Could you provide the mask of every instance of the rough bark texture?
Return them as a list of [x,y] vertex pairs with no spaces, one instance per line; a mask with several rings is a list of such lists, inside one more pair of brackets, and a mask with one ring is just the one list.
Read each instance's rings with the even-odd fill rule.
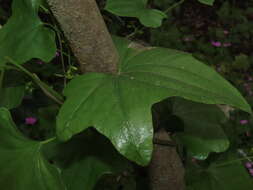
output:
[[54,15],[58,21],[65,35],[69,42],[73,52],[80,64],[82,72],[97,72],[112,73],[116,72],[118,56],[110,36],[108,32],[97,5],[95,0],[48,0],[48,4],[49,4]]
[[180,158],[179,157],[175,146],[166,145],[166,143],[161,143],[160,145],[159,141],[162,142],[171,142],[171,139],[167,132],[163,129],[162,129],[155,133],[155,139],[158,139],[158,143],[154,145],[154,150],[152,159],[149,168],[150,188],[153,190],[183,190],[185,189],[184,182],[184,169]]
[[[73,52],[81,65],[81,72],[95,72],[116,73],[116,64],[118,60],[118,55],[116,51],[98,8],[96,4],[95,0],[47,0],[54,14],[62,28],[66,37],[69,41]],[[149,169],[149,173],[151,180],[151,190],[183,190],[184,184],[183,175],[184,177],[184,172],[181,161],[176,152],[175,147],[171,147],[165,144],[166,145],[154,145],[154,154]],[[156,139],[160,142],[169,142],[170,139],[167,133],[165,131],[156,133]],[[149,47],[144,47],[139,44],[133,43],[130,47],[141,50],[151,48]]]

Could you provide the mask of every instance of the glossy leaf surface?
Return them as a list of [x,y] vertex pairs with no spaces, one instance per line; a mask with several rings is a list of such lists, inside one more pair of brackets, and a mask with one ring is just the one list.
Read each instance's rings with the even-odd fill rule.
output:
[[118,48],[121,55],[125,55],[121,58],[118,75],[113,75],[97,73],[91,73],[76,77],[67,86],[64,93],[67,98],[61,109],[57,118],[57,134],[60,139],[67,140],[76,134],[91,126],[93,126],[101,133],[110,139],[118,151],[129,159],[134,161],[141,165],[145,165],[149,163],[151,157],[153,132],[151,110],[151,105],[168,97],[179,96],[191,100],[203,103],[212,104],[228,104],[242,109],[251,113],[250,107],[237,90],[212,69],[196,60],[189,54],[168,49],[156,48],[138,53],[129,57],[122,53],[122,49],[125,50],[129,43],[116,42]]
[[12,6],[12,15],[8,21],[3,27],[0,31],[0,66],[5,64],[7,62],[6,57],[8,57],[19,63],[23,63],[33,58],[39,58],[48,63],[54,56],[56,51],[55,36],[54,32],[43,24],[40,20],[38,14],[38,10],[42,0],[14,0]]
[[161,26],[162,20],[167,17],[166,14],[160,11],[155,9],[151,9],[147,7],[147,0],[108,0],[105,9],[110,12],[119,16],[133,17],[137,17],[143,25],[147,26],[148,27],[157,27]]
[[173,102],[173,114],[183,120],[184,124],[184,131],[180,133],[177,133],[177,137],[180,141],[185,146],[192,156],[200,160],[207,158],[210,152],[223,152],[227,150],[229,146],[229,141],[220,124],[226,120],[226,118],[224,114],[217,106],[213,105],[208,105],[192,102],[177,98]]
[[0,186],[5,189],[12,190],[26,190],[30,189],[45,190],[63,190],[66,188],[62,185],[59,173],[59,171],[45,160],[41,152],[42,143],[30,140],[24,137],[17,129],[11,118],[10,114],[8,110],[4,108],[0,108],[0,174]]

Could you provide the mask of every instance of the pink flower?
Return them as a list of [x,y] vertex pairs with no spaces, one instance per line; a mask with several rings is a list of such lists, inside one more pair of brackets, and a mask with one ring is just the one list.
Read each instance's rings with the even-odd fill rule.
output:
[[251,135],[251,134],[248,130],[246,133],[247,138],[248,137],[252,136]]
[[251,169],[253,168],[249,169],[249,172],[252,177],[253,175],[253,169]]
[[244,83],[243,86],[245,87],[249,87],[249,83]]
[[226,36],[227,34],[228,36],[229,32],[228,30],[224,30],[223,32]]
[[39,60],[38,62],[37,60],[37,64],[41,65],[45,63],[44,62]]
[[252,162],[246,162],[245,165],[246,168],[248,169],[252,168],[253,164]]
[[191,37],[185,37],[184,36],[183,41],[188,42],[194,41],[193,40],[193,38]]
[[[252,86],[248,83],[244,83],[243,85],[249,96],[252,96],[253,95]],[[250,81],[252,79],[251,77]]]
[[220,65],[216,67],[216,71],[218,72],[222,72],[222,69]]
[[229,42],[225,43],[223,43],[223,47],[229,47],[233,45]]
[[37,118],[33,117],[26,117],[25,120],[25,124],[28,125],[33,125],[37,122]]
[[197,159],[196,158],[192,158],[191,160],[193,163],[197,163]]
[[240,120],[240,124],[244,125],[248,123],[248,120]]
[[247,91],[251,91],[251,86],[245,86],[245,88]]
[[60,55],[59,51],[56,51],[55,55],[56,57],[60,56]]
[[211,41],[211,44],[215,47],[221,47],[222,43],[221,45],[221,42],[217,41]]
[[253,78],[249,76],[248,79],[248,81],[253,81]]

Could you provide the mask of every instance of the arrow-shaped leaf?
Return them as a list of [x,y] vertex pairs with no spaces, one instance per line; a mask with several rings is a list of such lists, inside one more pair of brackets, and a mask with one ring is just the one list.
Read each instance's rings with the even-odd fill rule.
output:
[[42,143],[30,140],[24,137],[17,129],[11,118],[10,114],[8,110],[4,108],[0,108],[0,174],[0,186],[5,189],[12,190],[26,190],[30,189],[45,190],[64,190],[65,188],[60,179],[59,171],[45,160],[41,152]]
[[[191,100],[203,103],[212,104],[228,104],[242,109],[251,113],[251,108],[237,90],[212,69],[193,58],[190,54],[168,49],[159,48],[155,48],[132,55],[121,57],[118,74],[114,75],[97,73],[92,73],[80,76],[71,81],[67,86],[64,92],[67,98],[59,113],[57,120],[57,136],[64,140],[68,140],[73,135],[78,133],[91,126],[93,126],[101,133],[110,139],[118,151],[129,159],[135,161],[140,164],[145,165],[149,163],[151,157],[153,132],[151,110],[151,105],[168,97],[179,96]],[[117,48],[125,49],[128,43],[121,43]]]
[[55,35],[53,31],[44,25],[40,20],[38,14],[38,10],[42,0],[14,0],[12,6],[12,16],[0,31],[0,66],[4,65],[7,61],[4,57],[9,57],[19,63],[23,63],[33,58],[40,58],[46,62],[48,62],[53,58],[56,51],[55,39]]

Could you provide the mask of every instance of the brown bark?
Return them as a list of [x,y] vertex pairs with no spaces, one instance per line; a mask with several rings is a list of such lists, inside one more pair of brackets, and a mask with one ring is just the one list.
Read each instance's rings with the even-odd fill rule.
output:
[[173,146],[173,143],[162,143],[165,142],[172,142],[170,137],[167,132],[163,129],[162,129],[155,133],[155,140],[153,156],[151,162],[149,166],[149,170],[150,186],[151,190],[184,190],[184,169],[180,158],[179,157],[175,146]]
[[[118,60],[118,55],[116,51],[98,8],[96,4],[95,0],[47,0],[53,13],[57,19],[66,37],[69,41],[74,54],[79,61],[82,72],[93,72],[116,73],[116,64]],[[183,190],[184,184],[183,176],[184,172],[181,162],[174,147],[170,147],[165,145],[154,144],[154,151],[151,164],[150,163],[149,171],[151,182],[151,190]],[[159,142],[168,142],[170,139],[167,133],[163,131],[155,134],[156,138]],[[135,43],[134,42],[131,46],[141,51],[150,47],[144,47]]]
[[54,15],[58,21],[64,33],[70,44],[72,50],[75,56],[79,62],[81,67],[81,72],[96,72],[111,73],[115,73],[117,68],[118,55],[112,42],[111,37],[106,27],[95,0],[48,0],[48,4],[49,4]]

